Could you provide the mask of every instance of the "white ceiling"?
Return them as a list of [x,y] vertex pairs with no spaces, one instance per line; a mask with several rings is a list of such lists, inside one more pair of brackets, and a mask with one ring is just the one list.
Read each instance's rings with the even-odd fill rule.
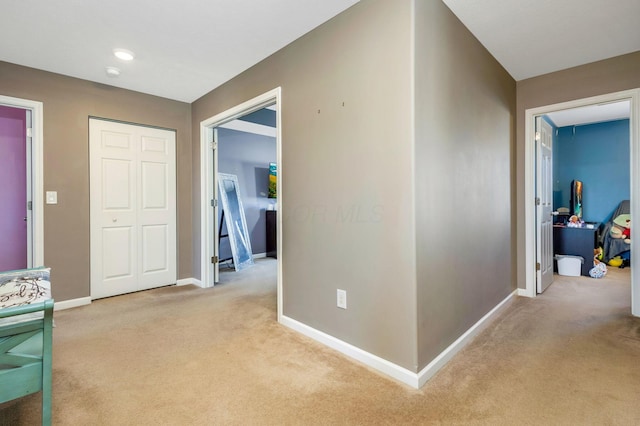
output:
[[[181,101],[192,102],[336,15],[359,0],[84,0],[2,0],[0,11],[0,60]],[[125,48],[136,53],[136,59],[130,63],[124,63],[113,56],[113,48]],[[108,65],[121,69],[119,78],[107,77],[105,69]]]
[[[442,0],[510,74],[517,81],[640,50],[640,0],[446,0]],[[558,127],[607,121],[629,117],[629,103],[619,103],[593,106],[557,112],[549,115]]]
[[640,50],[640,0],[442,0],[517,81],[544,74]]
[[[0,60],[186,102],[195,100],[354,4],[359,0],[66,0],[3,0],[0,15]],[[443,0],[515,79],[519,80],[586,63],[640,50],[640,0]],[[126,48],[136,53],[136,60],[126,64],[112,56],[113,48]],[[105,70],[108,65],[122,69],[118,78],[107,77]]]
[[621,101],[612,103],[598,104],[582,107],[564,110],[546,114],[554,123],[558,127],[563,127],[573,125],[578,125],[617,120],[630,118],[630,101]]

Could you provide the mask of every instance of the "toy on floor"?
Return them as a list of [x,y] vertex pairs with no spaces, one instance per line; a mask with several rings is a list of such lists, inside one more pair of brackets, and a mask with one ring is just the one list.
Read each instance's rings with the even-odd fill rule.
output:
[[612,267],[621,267],[623,264],[623,259],[619,256],[615,256],[615,257],[609,260],[608,264]]
[[602,247],[597,247],[599,248],[594,249],[594,260],[602,261],[604,255],[604,251]]
[[602,247],[597,247],[599,248],[594,249],[594,255],[593,264],[594,264],[593,268],[589,271],[589,275],[594,278],[601,278],[605,276],[607,272],[607,268],[605,263],[601,261],[603,255],[603,251]]

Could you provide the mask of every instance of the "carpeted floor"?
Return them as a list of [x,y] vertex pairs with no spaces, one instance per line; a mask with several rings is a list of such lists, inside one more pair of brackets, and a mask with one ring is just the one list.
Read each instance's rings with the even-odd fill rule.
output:
[[[487,328],[419,391],[402,385],[276,323],[275,260],[263,258],[249,271],[224,273],[225,284],[209,290],[189,286],[164,288],[96,301],[89,306],[55,312],[53,388],[53,416],[55,425],[336,425],[340,424],[513,425],[640,425],[640,319],[630,316],[630,269],[611,269],[605,279],[556,276],[556,282],[539,298],[518,298]],[[40,394],[0,405],[0,425],[34,425],[40,422]]]

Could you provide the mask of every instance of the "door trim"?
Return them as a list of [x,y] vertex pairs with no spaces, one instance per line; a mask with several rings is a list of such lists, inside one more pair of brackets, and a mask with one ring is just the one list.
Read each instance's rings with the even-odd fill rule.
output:
[[[213,273],[210,260],[213,254],[213,245],[210,236],[214,236],[215,220],[210,212],[210,200],[214,199],[215,190],[213,182],[215,172],[208,139],[211,129],[269,105],[275,104],[277,109],[276,120],[276,159],[278,166],[277,193],[277,210],[282,212],[282,178],[283,174],[282,159],[282,150],[281,113],[282,109],[281,88],[279,87],[256,97],[200,122],[200,199],[201,209],[200,213],[201,233],[201,279],[202,287],[212,287]],[[282,312],[282,214],[278,214],[277,235],[277,317],[280,322]]]
[[32,250],[31,257],[31,264],[33,267],[44,266],[44,202],[43,179],[43,104],[42,102],[0,95],[0,104],[5,106],[24,109],[31,111],[31,138],[32,142],[31,159],[31,163],[32,209],[31,213],[32,225],[32,233],[31,244]]
[[[535,256],[536,250],[535,195],[535,117],[556,111],[602,103],[629,100],[631,105],[630,120],[630,165],[631,211],[632,221],[640,220],[640,89],[628,90],[529,109],[525,109],[525,215],[524,219],[525,227],[525,292],[519,292],[522,296],[536,297],[536,279]],[[631,268],[631,308],[633,316],[640,316],[640,267]],[[631,263],[640,266],[640,243],[632,238],[631,249]]]

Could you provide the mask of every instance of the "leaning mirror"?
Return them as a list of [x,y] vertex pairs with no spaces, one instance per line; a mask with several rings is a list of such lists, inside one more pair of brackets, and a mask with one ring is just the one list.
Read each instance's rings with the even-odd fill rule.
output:
[[222,221],[226,227],[232,254],[235,270],[239,271],[248,267],[254,264],[253,259],[252,250],[239,188],[237,176],[229,174],[218,173],[218,184],[223,213]]

